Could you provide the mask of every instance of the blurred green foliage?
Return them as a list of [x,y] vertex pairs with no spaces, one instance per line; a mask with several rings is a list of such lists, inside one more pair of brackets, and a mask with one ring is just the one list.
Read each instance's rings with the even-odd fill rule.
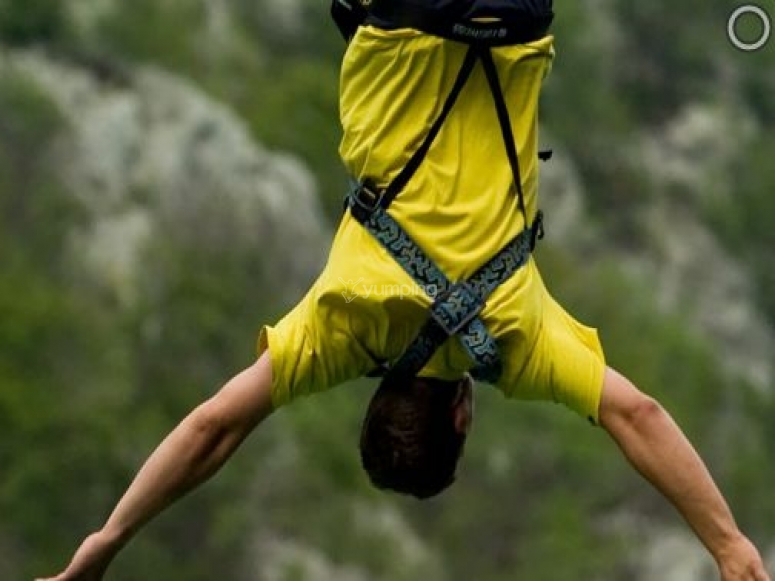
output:
[[[0,578],[27,578],[61,566],[79,537],[99,525],[147,453],[175,422],[232,371],[251,359],[257,324],[275,318],[288,297],[255,297],[265,278],[258,250],[197,247],[172,234],[146,250],[156,258],[155,289],[129,310],[118,309],[115,297],[78,279],[79,258],[67,254],[68,238],[88,217],[53,164],[68,126],[53,103],[22,75],[0,76],[0,286]],[[513,405],[484,387],[478,398],[478,416],[458,484],[441,498],[422,504],[371,491],[358,465],[356,444],[362,408],[374,384],[364,381],[300,403],[272,418],[213,482],[157,521],[120,556],[111,579],[178,579],[249,578],[257,541],[268,536],[315,549],[336,565],[357,565],[377,579],[564,580],[638,578],[632,564],[634,533],[618,529],[609,516],[629,512],[651,523],[680,524],[677,516],[624,462],[601,432],[553,405]],[[728,180],[736,189],[728,198],[704,199],[696,210],[753,273],[760,308],[775,326],[775,269],[773,263],[773,148],[775,47],[751,55],[735,51],[725,39],[726,19],[735,2],[568,3],[558,8],[556,27],[558,59],[546,90],[543,110],[549,134],[573,156],[588,192],[593,224],[610,244],[638,245],[649,235],[641,214],[657,197],[645,168],[633,163],[625,146],[634,132],[644,128],[659,135],[689,102],[745,104],[760,128],[750,149],[738,154]],[[150,63],[187,77],[236,111],[262,143],[300,154],[315,172],[328,216],[337,220],[345,177],[337,157],[337,68],[344,46],[320,1],[301,3],[302,24],[289,30],[273,23],[263,2],[231,0],[228,34],[213,31],[207,3],[182,0],[118,0],[87,28],[78,28],[61,0],[0,0],[0,38],[6,46],[42,46],[60,57],[125,66]],[[545,278],[568,309],[598,326],[610,361],[665,403],[688,432],[719,477],[740,520],[758,541],[773,540],[775,500],[768,487],[775,479],[774,400],[726,372],[709,342],[688,329],[681,314],[664,314],[651,292],[604,260],[581,265],[570,251],[546,244],[539,255]],[[302,568],[290,566],[286,579],[302,578]],[[399,524],[381,525],[383,514],[392,514]]]
[[66,28],[65,8],[61,0],[0,0],[0,35],[6,43],[13,45],[22,45],[43,42],[49,43],[57,41],[64,35]]

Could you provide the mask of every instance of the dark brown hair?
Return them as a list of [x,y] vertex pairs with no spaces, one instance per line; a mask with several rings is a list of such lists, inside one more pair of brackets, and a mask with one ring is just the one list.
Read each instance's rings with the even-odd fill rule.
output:
[[462,454],[466,435],[456,431],[453,414],[453,407],[461,382],[427,378],[414,378],[399,382],[386,378],[382,382],[371,399],[363,423],[360,441],[361,462],[371,481],[377,488],[390,490],[424,499],[438,494],[454,482],[457,463]]

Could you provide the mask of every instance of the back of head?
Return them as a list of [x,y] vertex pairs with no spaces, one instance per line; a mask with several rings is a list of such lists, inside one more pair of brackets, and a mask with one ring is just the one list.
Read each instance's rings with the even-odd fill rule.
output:
[[466,434],[456,429],[453,411],[463,382],[471,380],[451,381],[416,377],[399,383],[387,376],[382,382],[370,401],[362,427],[360,446],[362,464],[374,486],[425,499],[440,493],[454,481],[457,463],[462,454]]

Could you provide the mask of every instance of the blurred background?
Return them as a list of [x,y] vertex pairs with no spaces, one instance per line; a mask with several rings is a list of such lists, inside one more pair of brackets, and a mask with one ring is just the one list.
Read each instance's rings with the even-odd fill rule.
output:
[[[176,422],[234,371],[252,362],[259,325],[274,321],[298,300],[322,266],[347,182],[338,158],[337,69],[344,48],[323,0],[0,0],[0,579],[27,579],[61,568],[82,537],[101,523],[147,454]],[[740,52],[727,39],[727,19],[740,2],[583,0],[558,4],[555,30],[558,58],[543,97],[541,145],[556,154],[543,168],[542,194],[548,234],[538,256],[550,288],[581,320],[599,327],[609,361],[665,403],[706,458],[743,526],[775,566],[775,227],[775,38],[756,52]],[[628,467],[605,435],[556,405],[510,403],[483,386],[478,392],[478,413],[458,483],[441,498],[422,503],[372,491],[358,464],[357,439],[362,411],[375,383],[360,382],[293,405],[271,418],[215,479],[155,522],[117,558],[110,580],[356,581],[565,580],[696,581],[715,578],[711,562],[672,508]],[[750,14],[736,23],[742,41],[759,39],[763,24]]]

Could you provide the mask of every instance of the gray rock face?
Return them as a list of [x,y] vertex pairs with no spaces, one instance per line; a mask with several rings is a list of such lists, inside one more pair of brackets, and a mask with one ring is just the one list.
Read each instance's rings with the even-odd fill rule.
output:
[[80,197],[92,215],[90,227],[74,235],[74,243],[89,273],[109,285],[124,302],[135,299],[139,273],[138,259],[143,246],[156,237],[166,237],[180,244],[201,244],[215,254],[235,247],[254,251],[268,273],[272,292],[298,295],[321,268],[330,235],[317,200],[315,181],[303,164],[291,155],[268,151],[253,140],[240,120],[226,108],[210,99],[191,84],[154,68],[142,68],[128,72],[120,79],[100,79],[86,70],[49,60],[37,52],[12,52],[0,57],[0,73],[11,70],[31,78],[58,105],[70,128],[63,137],[59,152],[61,172],[70,190]]
[[[710,228],[702,221],[696,209],[714,199],[732,196],[736,189],[729,170],[741,157],[760,128],[752,115],[743,108],[721,107],[695,103],[687,106],[659,134],[643,136],[633,147],[631,155],[645,164],[652,179],[657,198],[644,219],[650,228],[654,242],[653,252],[636,260],[638,268],[658,283],[658,298],[667,310],[685,312],[713,343],[731,372],[740,375],[760,389],[772,389],[775,376],[771,355],[775,350],[775,334],[755,305],[752,277],[740,260],[729,252]],[[675,191],[680,191],[693,202],[687,205]]]

